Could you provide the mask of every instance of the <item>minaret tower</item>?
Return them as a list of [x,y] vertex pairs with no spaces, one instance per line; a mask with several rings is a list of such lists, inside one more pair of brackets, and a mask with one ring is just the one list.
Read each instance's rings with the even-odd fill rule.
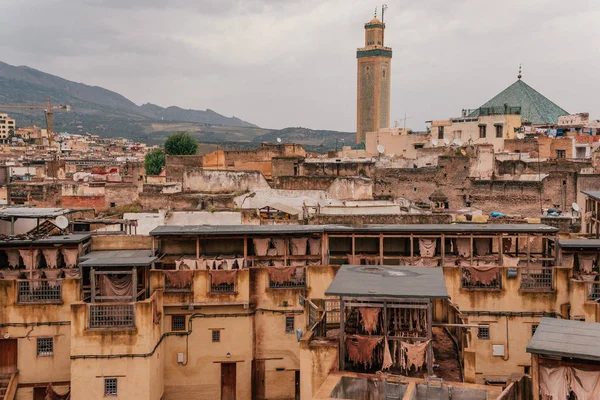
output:
[[[366,137],[366,133],[376,131],[382,128],[389,128],[390,122],[390,83],[392,48],[384,46],[384,36],[385,24],[377,18],[377,10],[375,10],[375,17],[365,25],[365,46],[357,49],[358,70],[357,101],[357,143],[364,141]],[[386,6],[382,6],[382,21],[383,16]]]

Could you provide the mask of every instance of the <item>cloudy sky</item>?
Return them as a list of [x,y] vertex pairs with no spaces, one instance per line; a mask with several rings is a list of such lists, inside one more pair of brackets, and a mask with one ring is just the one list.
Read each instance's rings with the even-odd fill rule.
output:
[[[372,18],[376,2],[356,0],[0,0],[4,17],[0,29],[0,60],[13,65],[25,65],[72,80],[117,91],[138,104],[149,102],[163,106],[176,105],[186,108],[211,109],[228,116],[234,115],[263,127],[280,128],[291,126],[353,131],[356,124],[356,50],[364,41],[363,24]],[[462,108],[475,108],[515,81],[519,63],[523,64],[523,80],[570,112],[588,111],[593,118],[600,118],[599,42],[600,0],[525,0],[484,1],[480,0],[388,0],[386,44],[393,47],[392,80],[392,121],[408,116],[407,125],[416,129],[423,128],[425,120],[457,116]]]

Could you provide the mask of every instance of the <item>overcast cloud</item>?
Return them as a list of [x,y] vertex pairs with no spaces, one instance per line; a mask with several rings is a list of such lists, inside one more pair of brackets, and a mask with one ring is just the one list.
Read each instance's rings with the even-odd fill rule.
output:
[[[209,108],[228,116],[234,115],[263,127],[280,128],[291,126],[353,131],[356,124],[356,48],[363,45],[363,24],[372,18],[376,2],[361,0],[102,0],[0,0],[4,17],[0,29],[0,60],[13,65],[25,65],[72,80],[103,87],[120,93],[138,104],[149,102],[163,106],[176,105],[186,108],[202,109]],[[592,118],[600,118],[600,81],[598,77],[600,32],[600,1],[528,0],[483,1],[479,0],[431,0],[389,1],[386,16],[386,45],[393,47],[392,78],[392,121],[408,116],[407,125],[422,130],[425,120],[446,118],[459,115],[462,108],[475,108],[515,81],[519,62],[523,64],[523,80],[570,112],[590,112]]]

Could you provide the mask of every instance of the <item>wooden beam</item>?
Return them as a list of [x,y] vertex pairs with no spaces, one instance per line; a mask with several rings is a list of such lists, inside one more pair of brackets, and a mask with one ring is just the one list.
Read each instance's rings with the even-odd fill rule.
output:
[[340,336],[339,353],[339,370],[344,372],[345,368],[345,355],[346,351],[345,346],[345,303],[343,297],[340,300],[340,331],[339,338]]

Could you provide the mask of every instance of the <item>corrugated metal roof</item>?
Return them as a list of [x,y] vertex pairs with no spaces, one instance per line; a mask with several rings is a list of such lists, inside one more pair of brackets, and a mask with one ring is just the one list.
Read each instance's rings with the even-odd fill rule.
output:
[[112,251],[93,251],[81,257],[79,265],[86,267],[114,267],[121,266],[126,267],[149,266],[158,259],[157,257],[152,255],[152,250],[114,250]]
[[91,238],[91,234],[87,233],[83,234],[74,234],[55,236],[49,236],[44,238],[34,239],[20,239],[0,240],[0,245],[37,245],[44,246],[42,245],[65,244],[77,244]]
[[541,321],[526,349],[528,353],[541,354],[541,355],[566,357],[600,361],[600,323],[558,319],[544,317]]
[[381,232],[394,233],[492,233],[556,233],[560,229],[542,224],[527,224],[405,224],[401,225],[385,224],[361,225],[230,225],[226,226],[208,225],[168,225],[158,226],[150,232],[150,236],[171,236],[176,235],[181,236],[190,235],[238,235],[247,234],[251,235],[270,234],[300,234],[330,232],[351,233],[377,233]]
[[581,191],[583,194],[596,200],[600,200],[600,191]]
[[600,239],[558,239],[558,243],[559,247],[567,249],[600,249]]
[[426,267],[399,267],[377,266],[361,266],[343,265],[324,294],[331,296],[349,296],[411,298],[448,298],[442,268]]
[[[480,108],[493,107],[504,107],[505,104],[509,106],[521,106],[521,119],[535,125],[549,125],[558,123],[558,117],[564,115],[568,115],[568,112],[554,103],[521,80],[518,80],[511,85],[480,107]],[[477,117],[480,111],[475,111],[469,116]]]

